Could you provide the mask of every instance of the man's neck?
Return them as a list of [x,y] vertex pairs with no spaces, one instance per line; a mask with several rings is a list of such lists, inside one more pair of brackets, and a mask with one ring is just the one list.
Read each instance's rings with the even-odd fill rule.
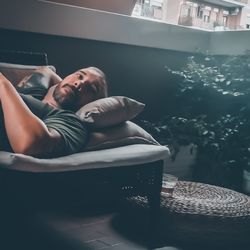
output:
[[53,96],[54,88],[57,86],[53,86],[50,88],[49,89],[47,93],[43,99],[42,102],[45,103],[46,103],[55,108],[60,108],[57,102],[54,100]]

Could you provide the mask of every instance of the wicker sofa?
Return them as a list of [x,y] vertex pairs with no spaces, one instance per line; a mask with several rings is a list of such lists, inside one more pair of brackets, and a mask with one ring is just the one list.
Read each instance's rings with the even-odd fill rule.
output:
[[[50,201],[60,197],[64,200],[71,198],[73,193],[79,199],[84,199],[84,197],[93,195],[98,191],[106,190],[105,195],[111,195],[120,198],[126,196],[134,196],[138,195],[147,196],[151,207],[154,213],[159,209],[163,167],[169,155],[169,150],[165,146],[135,143],[137,144],[125,145],[113,148],[102,149],[94,151],[81,152],[76,154],[50,159],[40,159],[24,155],[1,151],[0,154],[0,182],[2,194],[6,196],[9,192],[23,194],[35,203],[35,199],[40,201],[44,198],[51,197]],[[43,53],[39,53],[8,51],[1,51],[1,62],[10,63],[36,65],[48,65],[47,55]]]

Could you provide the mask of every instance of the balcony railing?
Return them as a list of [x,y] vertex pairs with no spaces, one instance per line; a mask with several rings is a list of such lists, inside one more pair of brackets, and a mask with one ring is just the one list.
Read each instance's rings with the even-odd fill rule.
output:
[[248,0],[206,0],[205,2],[213,4],[217,4],[217,5],[226,7],[230,8],[235,7],[243,7],[248,4]]
[[139,16],[148,18],[153,19],[162,19],[162,10],[161,8],[157,8],[153,6],[147,5],[149,4],[144,4],[136,3],[135,7],[133,11],[132,16]]
[[234,0],[234,1],[246,4],[248,3],[248,0]]

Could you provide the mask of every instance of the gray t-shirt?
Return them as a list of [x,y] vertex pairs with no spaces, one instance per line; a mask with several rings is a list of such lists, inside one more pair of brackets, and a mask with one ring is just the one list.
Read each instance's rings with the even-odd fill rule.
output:
[[[52,107],[33,97],[29,95],[20,94],[22,98],[26,104],[34,114],[40,118],[45,123],[48,128],[52,128],[59,132],[62,137],[63,141],[62,150],[59,155],[67,155],[82,151],[87,143],[88,135],[88,129],[86,123],[82,122],[79,118],[74,112],[65,110],[57,109]],[[2,110],[0,110],[0,150],[9,151],[13,151],[10,146],[6,133],[3,121],[3,117]]]

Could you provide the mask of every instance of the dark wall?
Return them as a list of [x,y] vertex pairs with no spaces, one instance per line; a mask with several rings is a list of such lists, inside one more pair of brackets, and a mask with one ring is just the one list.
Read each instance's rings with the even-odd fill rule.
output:
[[55,65],[57,69],[57,73],[63,77],[79,68],[87,66],[96,66],[101,68],[106,74],[109,81],[109,95],[125,95],[145,103],[146,108],[139,118],[153,120],[159,118],[162,113],[171,112],[174,101],[171,91],[171,86],[172,82],[171,77],[167,71],[166,65],[173,69],[180,68],[182,64],[186,62],[187,54],[180,52],[120,44],[90,40],[48,35],[33,33],[0,29],[0,49],[17,50],[37,52],[45,52],[48,54],[49,64]]

